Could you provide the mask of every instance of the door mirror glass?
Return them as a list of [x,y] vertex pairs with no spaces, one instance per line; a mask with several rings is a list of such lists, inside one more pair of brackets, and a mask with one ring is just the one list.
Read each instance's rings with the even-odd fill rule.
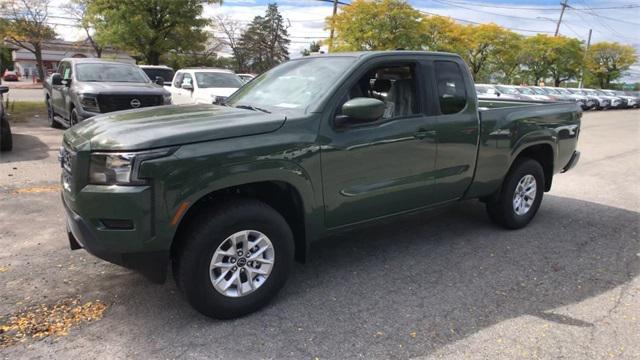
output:
[[0,86],[0,94],[3,94],[8,92],[9,90],[10,89],[6,86]]
[[191,90],[193,90],[193,85],[188,83],[183,83],[181,86],[182,89]]
[[160,76],[156,76],[155,79],[155,83],[158,85],[163,86],[165,81],[164,82],[164,78]]
[[385,111],[385,103],[378,99],[373,98],[357,97],[344,103],[342,107],[342,114],[352,119],[362,121],[374,121],[382,117]]
[[53,73],[51,76],[51,81],[52,85],[62,85],[62,78],[61,74],[57,73]]

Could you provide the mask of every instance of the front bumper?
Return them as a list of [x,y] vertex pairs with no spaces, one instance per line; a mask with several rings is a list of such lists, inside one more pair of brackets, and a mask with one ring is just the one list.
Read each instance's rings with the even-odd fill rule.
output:
[[[154,240],[149,231],[149,227],[143,224],[150,219],[145,219],[144,213],[132,218],[133,213],[126,209],[131,209],[127,201],[123,202],[117,207],[110,207],[113,201],[122,201],[123,197],[116,195],[114,200],[110,200],[103,196],[101,202],[87,208],[86,214],[82,216],[73,210],[64,195],[62,200],[66,214],[68,234],[71,250],[82,248],[95,256],[107,261],[139,272],[153,282],[160,283],[165,282],[169,258],[169,249],[158,249],[153,244]],[[131,229],[124,230],[118,229],[108,229],[99,219],[128,218],[135,226]],[[91,202],[96,201],[96,193],[90,193],[88,197]],[[130,199],[139,198],[139,196],[135,196]],[[88,204],[87,199],[83,203]]]

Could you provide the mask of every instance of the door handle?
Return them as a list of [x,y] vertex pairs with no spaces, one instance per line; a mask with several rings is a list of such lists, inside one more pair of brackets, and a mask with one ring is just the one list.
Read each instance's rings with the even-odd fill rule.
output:
[[414,137],[419,140],[427,139],[430,141],[434,141],[436,136],[436,132],[437,131],[433,130],[420,129],[414,133]]

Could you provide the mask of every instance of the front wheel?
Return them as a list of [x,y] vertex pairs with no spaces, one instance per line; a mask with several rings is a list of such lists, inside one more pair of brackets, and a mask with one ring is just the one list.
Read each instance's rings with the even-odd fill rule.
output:
[[518,229],[526,226],[534,217],[538,210],[542,200],[544,189],[544,172],[540,163],[532,159],[524,158],[516,162],[508,174],[505,180],[500,194],[494,201],[490,201],[486,204],[488,213],[491,220],[497,224],[509,229]]
[[46,101],[47,111],[47,115],[48,123],[51,128],[60,129],[62,128],[61,124],[57,121],[55,119],[55,112],[52,105],[50,97],[49,99],[48,97]]
[[74,108],[72,108],[72,110],[70,114],[69,125],[69,127],[73,127],[75,125],[79,123],[79,118],[77,110]]
[[220,319],[234,318],[253,312],[266,305],[284,285],[292,268],[294,249],[293,235],[285,219],[271,207],[259,201],[251,199],[232,199],[223,202],[197,215],[178,239],[181,245],[176,255],[176,278],[188,301],[195,309],[208,316]]

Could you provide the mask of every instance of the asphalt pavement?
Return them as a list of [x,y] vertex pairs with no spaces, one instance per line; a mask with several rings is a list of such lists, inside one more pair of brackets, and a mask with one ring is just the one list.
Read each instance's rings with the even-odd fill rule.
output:
[[151,284],[138,274],[100,260],[81,250],[69,251],[62,210],[57,184],[59,169],[56,158],[62,131],[46,128],[45,117],[14,125],[14,152],[0,155],[0,323],[25,308],[79,297],[84,301],[100,300],[108,306],[101,319],[72,327],[67,335],[30,339],[0,348],[0,357],[10,359],[40,358],[81,359],[179,358],[226,359],[467,359],[571,359],[640,359],[640,140],[640,110],[586,112],[579,144],[583,156],[575,169],[554,178],[553,190],[545,195],[541,209],[529,227],[516,231],[503,230],[490,223],[480,202],[471,201],[349,233],[323,241],[313,248],[308,264],[297,264],[288,285],[267,308],[238,320],[222,321],[208,319],[190,308],[172,281],[162,285]]

